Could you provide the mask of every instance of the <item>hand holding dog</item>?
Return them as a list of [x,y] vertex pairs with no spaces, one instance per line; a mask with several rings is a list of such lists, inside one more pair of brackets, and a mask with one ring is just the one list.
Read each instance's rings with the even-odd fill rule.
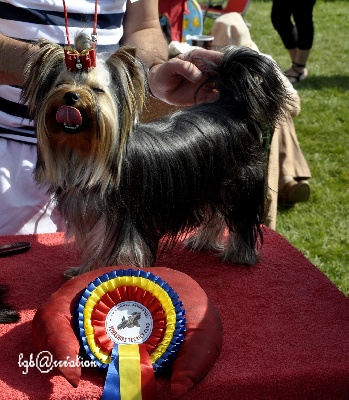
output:
[[224,54],[220,52],[202,49],[197,49],[180,55],[164,63],[153,66],[149,72],[148,76],[148,80],[151,93],[159,99],[169,104],[181,106],[189,106],[206,102],[215,102],[219,96],[218,91],[213,87],[206,85],[201,88],[202,84],[207,80],[207,72],[205,72],[205,66],[207,69],[207,61],[211,62],[215,65],[220,65]]

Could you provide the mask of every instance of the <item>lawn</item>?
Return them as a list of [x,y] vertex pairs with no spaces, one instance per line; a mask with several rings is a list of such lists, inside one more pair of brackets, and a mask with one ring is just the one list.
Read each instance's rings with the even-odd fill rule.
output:
[[[301,114],[294,120],[299,141],[312,173],[311,186],[311,198],[309,202],[298,204],[290,210],[278,210],[277,231],[286,238],[334,282],[336,286],[348,296],[349,293],[349,165],[349,48],[348,1],[330,1],[318,0],[314,10],[315,36],[313,49],[307,65],[309,72],[308,80],[295,85],[300,95],[302,108]],[[270,21],[271,1],[252,0],[244,19],[251,24],[250,30],[252,38],[262,52],[270,54],[284,70],[290,66],[289,57]],[[205,23],[205,33],[209,33],[211,20]]]

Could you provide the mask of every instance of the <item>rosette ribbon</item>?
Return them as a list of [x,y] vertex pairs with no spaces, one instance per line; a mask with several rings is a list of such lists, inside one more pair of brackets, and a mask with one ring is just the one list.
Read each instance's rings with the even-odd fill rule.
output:
[[185,325],[185,312],[176,292],[161,278],[143,270],[127,269],[121,269],[109,272],[99,277],[89,284],[83,292],[78,305],[78,325],[79,335],[86,353],[99,367],[108,368],[102,399],[107,400],[152,400],[156,399],[156,390],[154,373],[164,368],[174,357],[184,339]]

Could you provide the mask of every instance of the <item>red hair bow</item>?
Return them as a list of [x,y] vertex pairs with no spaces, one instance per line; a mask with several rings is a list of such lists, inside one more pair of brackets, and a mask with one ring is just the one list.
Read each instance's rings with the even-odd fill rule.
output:
[[76,50],[69,46],[64,48],[65,57],[65,61],[68,71],[71,72],[83,70],[86,72],[90,72],[92,68],[96,67],[96,49],[85,49],[80,53]]

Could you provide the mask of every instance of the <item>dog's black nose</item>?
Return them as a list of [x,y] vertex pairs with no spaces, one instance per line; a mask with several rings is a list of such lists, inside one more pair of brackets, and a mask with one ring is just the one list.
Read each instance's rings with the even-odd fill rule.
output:
[[64,98],[66,105],[73,105],[80,99],[80,95],[77,93],[73,91],[68,91],[70,92],[65,93]]

